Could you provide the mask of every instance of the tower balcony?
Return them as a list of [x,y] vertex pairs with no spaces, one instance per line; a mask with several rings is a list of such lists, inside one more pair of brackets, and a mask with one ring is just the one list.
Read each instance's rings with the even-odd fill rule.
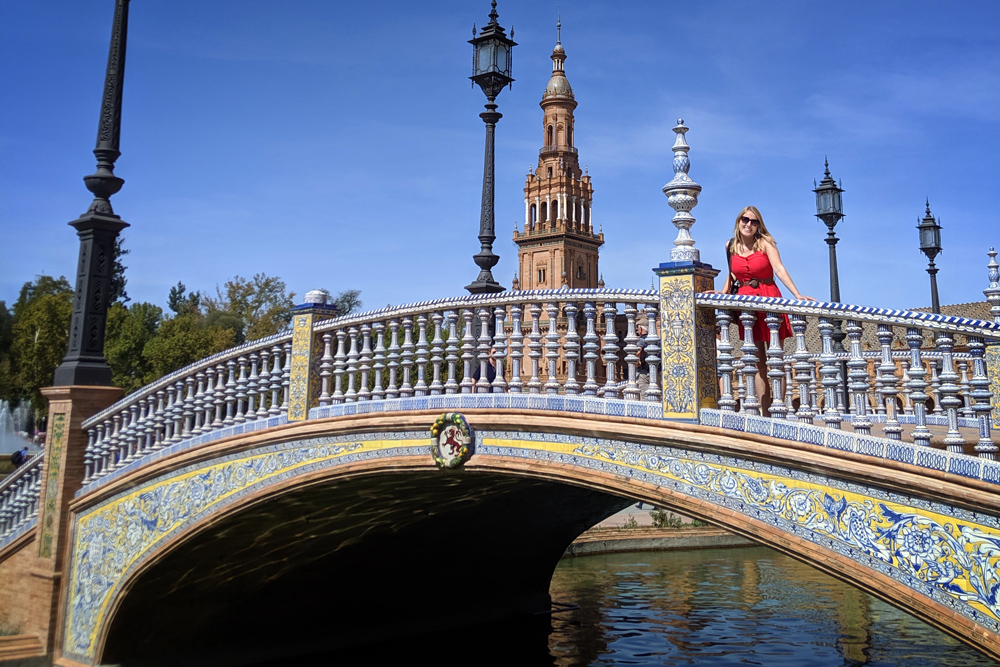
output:
[[552,145],[554,146],[544,146],[539,151],[539,156],[543,157],[547,155],[560,153],[563,152],[567,152],[576,155],[578,152],[577,148],[570,146]]

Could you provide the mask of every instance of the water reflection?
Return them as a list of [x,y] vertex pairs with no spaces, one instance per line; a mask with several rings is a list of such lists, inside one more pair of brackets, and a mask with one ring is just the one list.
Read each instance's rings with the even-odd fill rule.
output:
[[716,665],[938,667],[974,667],[998,664],[928,625],[852,587],[770,549],[764,547],[676,552],[634,553],[564,559],[555,570],[550,590],[554,600],[579,607],[556,613],[550,618],[522,619],[512,623],[442,631],[268,664],[274,667],[312,667],[354,663],[417,663],[429,658],[436,667],[453,664],[494,665]]
[[564,560],[556,570],[550,590],[554,599],[579,605],[578,611],[556,614],[548,644],[556,665],[645,664],[877,665],[964,666],[997,664],[941,632],[852,587],[781,554],[765,548],[736,549],[610,555]]

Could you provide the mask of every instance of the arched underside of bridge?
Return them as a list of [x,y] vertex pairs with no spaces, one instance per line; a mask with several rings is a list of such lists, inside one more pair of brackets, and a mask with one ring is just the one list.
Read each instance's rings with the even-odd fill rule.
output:
[[173,454],[78,499],[63,646],[65,656],[84,662],[121,662],[193,651],[230,656],[268,644],[347,643],[548,609],[548,578],[565,547],[583,530],[637,498],[708,520],[774,547],[882,597],[996,657],[1000,655],[996,601],[1000,530],[995,510],[997,495],[988,485],[901,464],[690,425],[613,418],[477,413],[465,413],[477,431],[476,452],[463,470],[441,471],[432,462],[427,431],[436,414],[424,413],[317,420]]
[[436,470],[413,470],[328,480],[292,490],[221,519],[177,547],[137,578],[118,608],[105,645],[104,662],[118,663],[145,656],[165,657],[178,651],[230,655],[261,642],[286,652],[290,646],[334,647],[390,638],[394,635],[426,633],[525,614],[549,611],[548,587],[552,572],[567,545],[588,527],[627,505],[627,500],[585,488],[494,473],[441,474]]

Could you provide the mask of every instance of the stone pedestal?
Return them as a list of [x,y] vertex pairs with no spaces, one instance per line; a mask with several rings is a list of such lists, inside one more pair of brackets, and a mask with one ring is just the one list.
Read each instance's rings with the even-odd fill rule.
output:
[[992,422],[994,428],[1000,427],[1000,343],[991,343],[986,346],[984,360],[988,377],[990,381],[991,404],[992,408],[991,414]]
[[659,278],[658,288],[660,300],[660,339],[662,360],[663,418],[697,422],[700,408],[717,408],[718,392],[715,347],[715,317],[712,309],[696,309],[695,304],[695,293],[714,289],[714,279],[720,272],[702,262],[667,262],[652,270]]
[[309,408],[318,406],[320,390],[319,364],[323,349],[322,336],[314,332],[315,325],[337,315],[337,310],[335,306],[322,303],[306,303],[293,309],[292,324],[293,334],[291,355],[288,418],[289,422],[307,420]]
[[[89,440],[81,425],[85,420],[109,406],[122,396],[122,390],[116,387],[75,385],[43,388],[42,393],[49,401],[47,430],[36,536],[37,553],[29,576],[40,581],[32,600],[30,614],[49,655],[58,644],[61,624],[57,621],[66,601],[60,600],[63,567],[69,552],[71,514],[68,506],[85,478],[84,454]],[[63,590],[63,597],[69,593]]]

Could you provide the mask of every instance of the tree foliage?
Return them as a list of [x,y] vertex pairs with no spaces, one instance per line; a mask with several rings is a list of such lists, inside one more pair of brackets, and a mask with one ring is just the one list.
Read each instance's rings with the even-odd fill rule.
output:
[[115,243],[114,253],[115,257],[112,266],[109,289],[109,302],[119,302],[123,304],[128,303],[130,300],[125,289],[127,281],[125,274],[127,267],[123,264],[122,259],[125,255],[129,254],[130,250],[124,248],[123,245],[124,238],[118,237]]
[[140,388],[157,377],[150,361],[144,352],[146,347],[157,335],[163,319],[163,312],[161,308],[149,303],[141,302],[127,307],[120,303],[114,303],[109,310],[107,324],[107,336],[105,346],[105,356],[111,369],[113,384],[123,389],[128,393]]
[[176,314],[197,314],[201,313],[201,307],[202,295],[200,291],[190,292],[185,296],[186,287],[183,282],[178,281],[177,285],[171,288],[168,295],[168,308]]
[[245,340],[253,340],[265,337],[279,332],[286,328],[291,318],[294,293],[288,292],[284,281],[277,277],[270,277],[263,273],[257,273],[249,280],[239,275],[226,282],[224,288],[217,288],[217,297],[207,299],[206,304],[210,314],[214,312],[227,313],[238,318],[245,326],[243,332]]
[[360,290],[346,290],[339,293],[334,302],[338,310],[338,315],[346,315],[360,309],[363,305],[360,296]]
[[51,385],[55,369],[66,355],[71,314],[73,292],[65,278],[55,279],[49,276],[38,276],[36,280],[24,284],[14,308],[14,318],[11,329],[10,366],[14,393],[18,399],[29,399],[36,410],[43,410],[45,405],[39,389]]
[[[248,279],[236,276],[217,289],[217,298],[206,298],[201,291],[188,291],[182,281],[170,289],[167,299],[168,312],[151,303],[126,303],[124,268],[119,259],[129,252],[121,247],[116,245],[116,265],[112,291],[116,298],[109,308],[106,332],[105,355],[112,372],[112,383],[129,393],[169,373],[249,339],[256,339],[283,331],[290,320],[294,293],[288,292],[284,280],[259,273]],[[66,278],[41,275],[23,285],[12,308],[0,300],[0,398],[12,401],[29,400],[37,413],[46,409],[39,389],[51,385],[55,370],[66,354],[72,308],[73,290]],[[361,308],[360,291],[344,290],[333,300],[342,315]]]
[[13,314],[7,307],[5,301],[0,301],[0,400],[16,401],[17,397],[14,390],[15,386],[10,351],[13,340]]
[[192,314],[183,314],[164,321],[161,325],[156,336],[148,341],[143,348],[143,355],[150,367],[150,371],[147,382],[160,377],[208,356],[237,345],[236,332],[231,329],[223,329],[217,326],[204,326],[201,318]]

